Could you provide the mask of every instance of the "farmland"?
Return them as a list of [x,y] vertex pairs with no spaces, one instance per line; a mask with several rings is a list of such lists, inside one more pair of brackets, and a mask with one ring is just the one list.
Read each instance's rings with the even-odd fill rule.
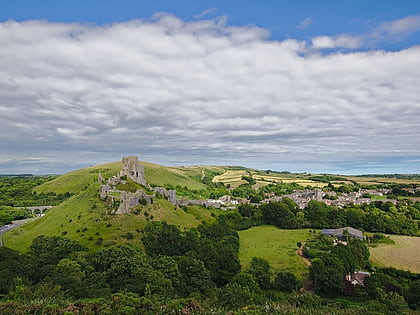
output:
[[374,264],[383,267],[392,267],[418,273],[420,273],[420,237],[393,235],[390,237],[396,244],[389,245],[387,244],[377,246],[379,247],[370,248],[371,260]]

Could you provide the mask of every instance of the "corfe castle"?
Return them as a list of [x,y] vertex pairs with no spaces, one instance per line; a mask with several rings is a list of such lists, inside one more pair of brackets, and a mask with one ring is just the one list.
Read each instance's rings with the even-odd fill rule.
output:
[[[197,200],[177,199],[176,190],[168,190],[163,187],[154,187],[152,194],[147,193],[146,190],[151,190],[151,187],[147,183],[144,176],[144,168],[139,162],[137,156],[122,157],[122,168],[118,175],[106,180],[99,173],[98,181],[105,184],[101,185],[100,190],[100,198],[106,201],[109,205],[115,205],[119,200],[119,206],[115,213],[116,214],[123,214],[131,212],[131,210],[143,201],[150,203],[152,202],[152,198],[159,194],[165,198],[174,205],[183,206],[191,205],[193,204],[202,206],[220,208],[221,204],[220,201],[212,200]],[[143,186],[145,189],[137,189],[137,191],[131,192],[117,189],[118,184],[126,184],[128,179],[129,179]]]
[[[125,184],[129,178],[130,179],[146,188],[150,188],[144,177],[144,168],[139,162],[137,156],[122,157],[122,168],[118,175],[106,181],[106,184],[100,186],[100,198],[105,200],[111,205],[115,203],[119,195],[119,206],[115,213],[120,214],[129,213],[131,209],[140,204],[140,200],[144,200],[150,204],[152,199],[156,194],[150,195],[143,189],[139,189],[134,193],[116,189],[118,184]],[[172,204],[176,204],[176,190],[168,190],[163,187],[155,187],[154,192],[160,194],[168,199]],[[105,181],[100,174],[98,179],[101,183]]]

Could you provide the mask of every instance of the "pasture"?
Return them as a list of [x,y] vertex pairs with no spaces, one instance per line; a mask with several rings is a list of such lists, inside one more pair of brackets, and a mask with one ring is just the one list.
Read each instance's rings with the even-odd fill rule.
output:
[[309,229],[289,230],[280,229],[274,226],[258,226],[239,232],[240,240],[240,248],[239,257],[243,268],[247,269],[253,257],[258,257],[266,259],[270,263],[273,272],[286,271],[293,273],[300,279],[308,277],[308,269],[303,260],[297,254],[297,242],[305,242],[310,236]]
[[420,237],[396,235],[391,235],[390,237],[396,244],[383,244],[373,248],[369,248],[371,254],[370,259],[372,263],[381,267],[392,267],[417,273],[420,273]]

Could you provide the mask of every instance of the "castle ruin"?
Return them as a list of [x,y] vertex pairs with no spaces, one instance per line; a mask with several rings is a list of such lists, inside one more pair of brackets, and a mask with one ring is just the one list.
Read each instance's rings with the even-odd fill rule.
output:
[[[155,194],[149,195],[144,189],[138,189],[134,192],[123,191],[118,189],[118,184],[125,184],[129,178],[130,179],[137,183],[149,188],[150,188],[144,177],[144,167],[139,162],[137,156],[128,156],[122,158],[122,168],[118,175],[119,176],[114,176],[106,181],[101,174],[98,178],[99,183],[106,182],[106,184],[101,185],[99,190],[100,198],[106,201],[108,205],[112,205],[117,201],[119,201],[119,208],[113,213],[118,214],[122,214],[129,213],[135,207],[139,205],[142,200],[144,200],[150,204]],[[175,205],[177,201],[176,198],[176,190],[167,190],[162,187],[155,187],[155,193],[158,192],[170,202]]]
[[120,178],[121,177],[127,176],[126,177],[131,179],[135,182],[145,186],[146,182],[144,176],[144,167],[139,163],[138,158],[137,156],[128,156],[122,158],[122,168],[119,174]]

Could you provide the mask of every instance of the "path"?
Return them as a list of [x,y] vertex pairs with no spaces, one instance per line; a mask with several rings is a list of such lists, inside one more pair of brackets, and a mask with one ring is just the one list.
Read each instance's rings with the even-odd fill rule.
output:
[[301,256],[301,258],[308,267],[311,266],[311,262],[308,258],[304,257],[303,253],[304,245],[306,244],[302,244],[300,248],[299,248],[296,253],[300,258]]
[[[309,279],[308,279],[302,283],[303,287],[298,291],[302,292],[306,292],[310,294],[314,294],[315,292],[313,288],[313,281],[312,281]],[[304,243],[302,243],[300,247],[297,251],[296,254],[302,259],[306,266],[311,266],[311,260],[303,256]]]

